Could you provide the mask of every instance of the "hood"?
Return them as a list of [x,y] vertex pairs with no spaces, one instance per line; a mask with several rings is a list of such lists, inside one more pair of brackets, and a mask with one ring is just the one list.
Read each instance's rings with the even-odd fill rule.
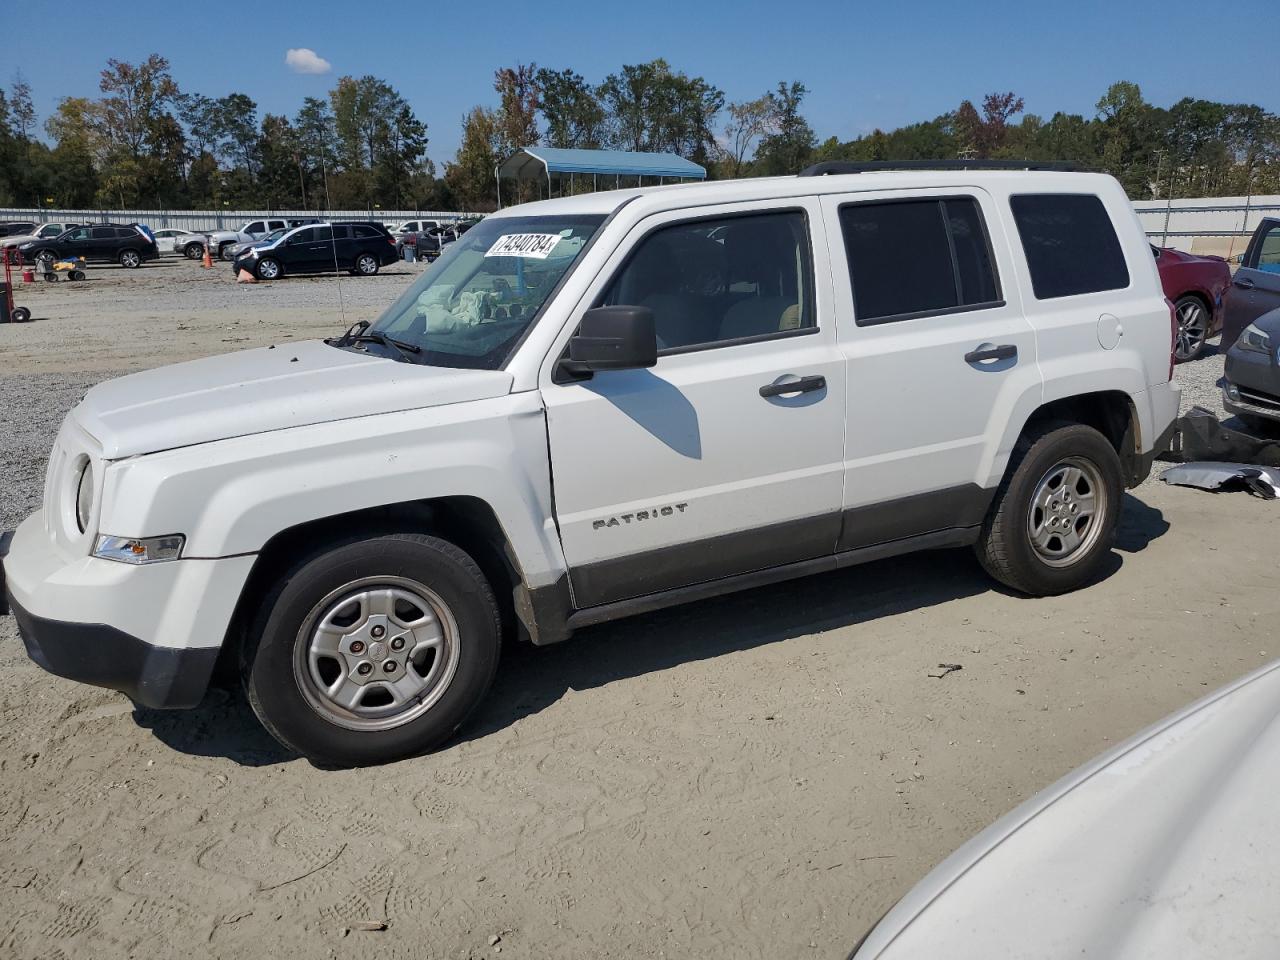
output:
[[243,351],[162,367],[105,382],[92,388],[72,415],[100,443],[106,459],[115,459],[229,438],[351,418],[497,397],[509,393],[513,379],[506,372],[427,367],[334,347],[317,340]]
[[948,960],[1120,958],[1150,960],[1184,957],[1272,958],[1280,941],[1280,806],[1275,800],[1280,787],[1280,665],[1273,663],[1172,717],[1050,787],[970,841],[924,879],[875,928],[855,955],[856,960],[936,957],[942,943]]

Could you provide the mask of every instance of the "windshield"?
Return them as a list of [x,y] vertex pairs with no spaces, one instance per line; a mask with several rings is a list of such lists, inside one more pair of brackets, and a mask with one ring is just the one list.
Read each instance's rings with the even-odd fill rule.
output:
[[446,248],[446,252],[368,329],[421,348],[414,361],[429,365],[481,369],[499,369],[534,320],[553,289],[569,269],[604,220],[604,216],[569,215],[487,219]]
[[273,231],[256,243],[257,246],[265,246],[272,242],[281,239],[288,230],[284,228],[280,228]]

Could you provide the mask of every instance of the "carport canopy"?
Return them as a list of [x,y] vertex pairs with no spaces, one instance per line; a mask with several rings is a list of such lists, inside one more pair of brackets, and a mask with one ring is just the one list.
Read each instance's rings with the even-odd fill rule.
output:
[[522,148],[500,165],[497,172],[499,177],[521,180],[550,180],[551,175],[599,175],[623,177],[647,177],[703,180],[707,171],[700,165],[674,154],[611,150],[557,148],[536,146]]

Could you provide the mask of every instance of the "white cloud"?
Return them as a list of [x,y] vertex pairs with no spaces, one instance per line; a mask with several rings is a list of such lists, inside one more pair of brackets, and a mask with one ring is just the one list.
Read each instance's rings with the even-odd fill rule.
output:
[[295,73],[316,75],[328,73],[332,66],[329,61],[321,57],[314,51],[308,48],[291,48],[286,51],[285,62]]

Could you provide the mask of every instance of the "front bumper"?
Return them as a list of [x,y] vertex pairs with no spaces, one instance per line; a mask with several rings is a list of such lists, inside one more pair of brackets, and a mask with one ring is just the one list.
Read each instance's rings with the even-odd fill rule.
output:
[[47,619],[32,615],[10,596],[8,602],[28,654],[34,663],[51,673],[71,680],[124,692],[138,704],[155,708],[185,708],[197,706],[205,694],[219,652],[217,648],[184,649],[153,646],[109,625],[77,623]]
[[141,704],[154,707],[188,707],[196,705],[203,695],[255,557],[250,555],[217,559],[188,559],[138,566],[85,556],[69,557],[58,551],[45,530],[41,513],[24,520],[9,542],[7,556],[0,557],[0,585],[31,659],[49,672],[86,683],[123,691]]

